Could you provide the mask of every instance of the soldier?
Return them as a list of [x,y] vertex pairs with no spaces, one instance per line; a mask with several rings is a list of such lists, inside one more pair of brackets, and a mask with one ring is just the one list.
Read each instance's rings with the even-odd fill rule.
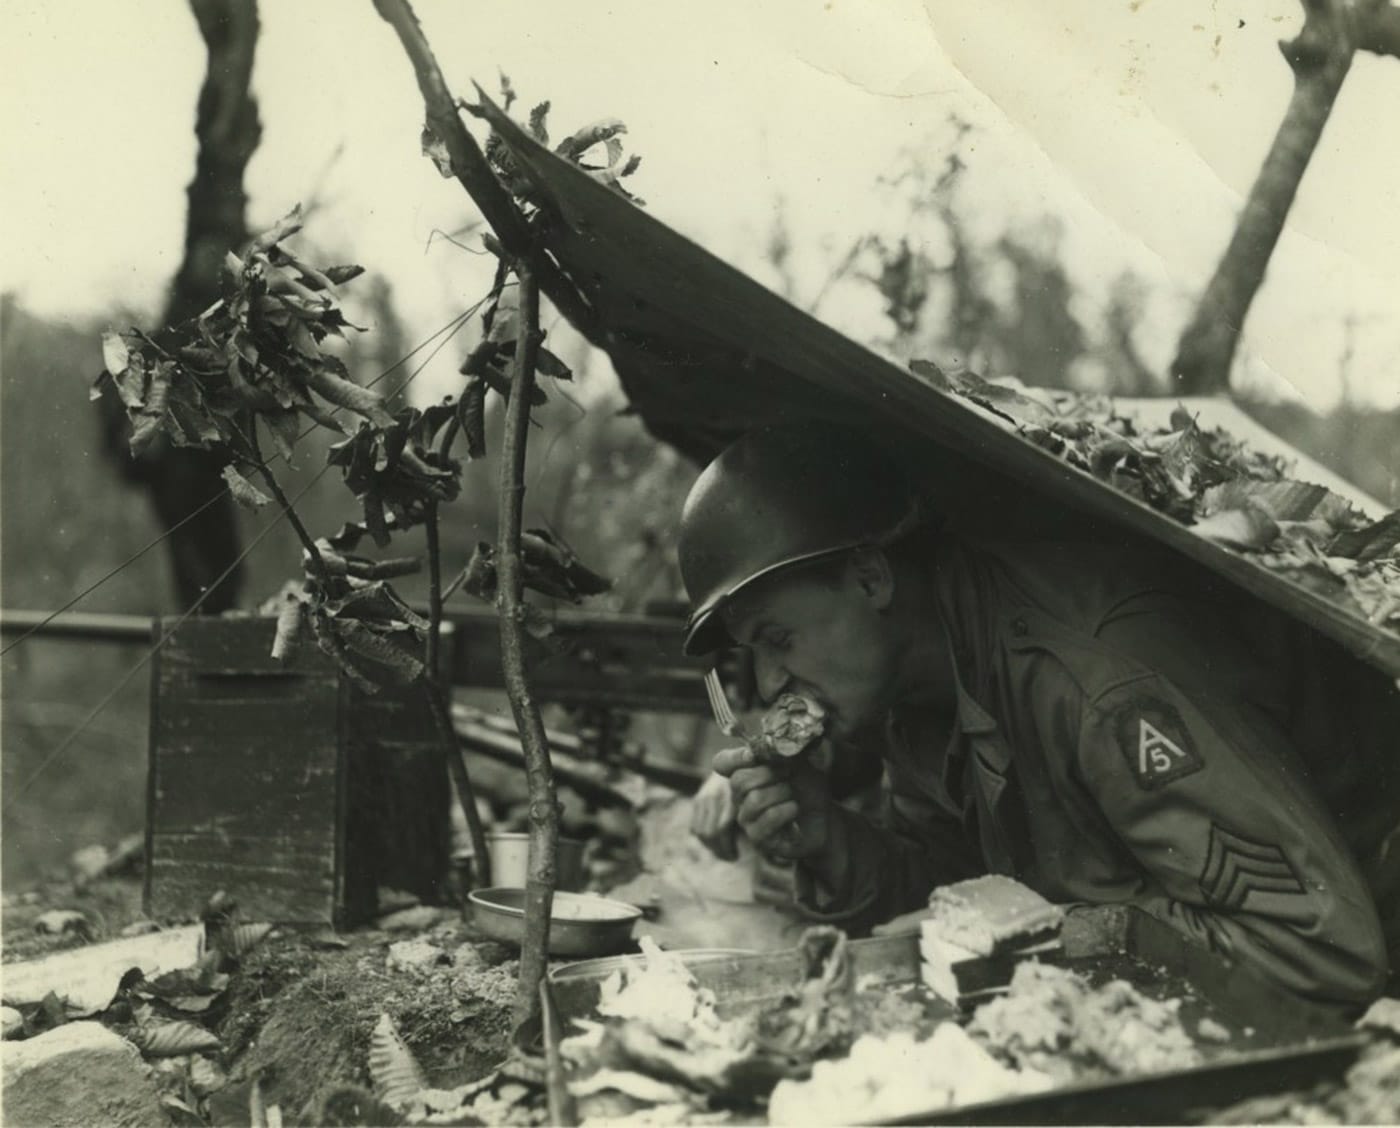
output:
[[[683,509],[678,556],[693,608],[685,650],[697,655],[737,645],[751,650],[757,694],[767,703],[783,692],[807,693],[828,710],[830,736],[883,757],[889,801],[884,819],[871,820],[834,803],[826,777],[804,761],[760,765],[744,747],[717,753],[713,769],[730,780],[738,823],[761,850],[779,851],[779,833],[795,821],[797,901],[807,916],[858,931],[923,906],[934,886],[986,872],[1008,873],[1057,903],[1133,904],[1210,947],[1251,963],[1283,987],[1316,1000],[1354,1007],[1378,995],[1387,975],[1387,951],[1372,889],[1383,893],[1392,945],[1396,936],[1397,834],[1400,782],[1395,756],[1349,752],[1373,733],[1393,745],[1400,708],[1388,681],[1379,694],[1339,702],[1291,636],[1313,636],[1159,551],[1097,543],[990,544],[959,535],[926,510],[903,471],[873,442],[845,428],[807,424],[760,429],[731,446],[699,476]],[[1383,764],[1369,779],[1354,766]]]

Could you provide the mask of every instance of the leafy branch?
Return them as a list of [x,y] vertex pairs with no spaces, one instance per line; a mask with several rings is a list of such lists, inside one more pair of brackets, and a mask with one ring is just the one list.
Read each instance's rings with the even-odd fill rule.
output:
[[[471,455],[484,451],[484,407],[487,390],[494,390],[507,401],[500,488],[500,527],[494,559],[480,550],[464,571],[464,585],[483,594],[493,586],[500,620],[505,678],[525,758],[530,802],[530,847],[524,936],[516,1009],[517,1024],[539,1013],[539,988],[547,962],[549,917],[555,880],[558,816],[548,746],[523,660],[524,633],[530,629],[531,611],[521,596],[524,586],[550,587],[579,599],[590,583],[571,563],[570,554],[539,551],[553,546],[537,536],[534,576],[527,570],[528,552],[521,528],[525,459],[530,407],[542,401],[535,371],[561,380],[570,377],[567,368],[540,345],[539,296],[542,290],[565,318],[590,341],[597,343],[597,325],[592,309],[547,252],[538,238],[548,218],[534,205],[528,180],[519,175],[506,148],[493,133],[485,152],[464,125],[459,109],[489,118],[500,113],[483,95],[481,107],[463,107],[451,94],[434,55],[407,0],[374,0],[375,8],[396,33],[412,65],[425,105],[423,148],[443,175],[457,178],[494,230],[484,242],[500,261],[491,304],[484,315],[485,335],[461,367],[466,380],[461,421]],[[607,162],[587,170],[625,193],[619,181],[637,170],[637,159],[621,160],[621,123],[609,122],[572,134],[561,155],[582,165],[584,156],[601,145]],[[529,127],[537,140],[547,144],[547,103],[531,113]],[[515,95],[506,81],[502,96],[508,111]],[[510,379],[505,381],[505,356],[513,357]],[[506,286],[512,272],[519,282],[513,293]]]
[[[545,530],[521,531],[529,410],[547,400],[535,376],[571,380],[569,367],[544,345],[538,317],[541,289],[585,337],[593,330],[592,310],[539,243],[546,217],[529,201],[529,185],[512,171],[509,152],[493,133],[485,154],[467,131],[411,10],[402,0],[375,0],[378,11],[394,26],[413,61],[428,110],[424,149],[467,188],[495,232],[484,241],[500,262],[484,314],[482,340],[462,365],[463,393],[426,408],[387,409],[381,396],[357,384],[330,345],[352,326],[341,311],[339,288],[362,272],[360,266],[313,267],[285,245],[302,227],[299,208],[226,261],[223,297],[195,318],[150,337],[138,329],[104,335],[104,385],[110,382],[130,418],[133,454],[164,433],[175,445],[211,450],[224,459],[223,476],[234,499],[254,509],[276,502],[302,544],[304,580],[280,605],[272,654],[289,661],[307,631],[365,693],[386,685],[422,684],[472,837],[480,878],[490,871],[487,843],[451,721],[448,692],[441,673],[441,625],[446,594],[442,581],[438,508],[460,495],[462,466],[451,452],[460,435],[469,460],[484,456],[487,396],[493,391],[506,402],[498,542],[478,549],[459,577],[467,590],[495,602],[500,616],[507,685],[526,757],[531,807],[531,859],[517,1016],[532,1015],[545,966],[558,814],[547,744],[524,664],[524,634],[542,637],[550,630],[543,614],[522,598],[526,588],[575,602],[610,586]],[[260,425],[288,465],[301,438],[319,425],[338,435],[326,456],[360,504],[361,518],[328,537],[313,538],[260,449]],[[623,158],[620,122],[607,120],[571,134],[556,150],[619,192],[640,162]],[[421,568],[416,556],[374,560],[357,551],[367,538],[380,548],[418,524],[424,526],[429,567],[429,616],[409,608],[388,581]],[[547,142],[547,103],[531,113],[530,129]],[[484,98],[478,114],[501,114]]]

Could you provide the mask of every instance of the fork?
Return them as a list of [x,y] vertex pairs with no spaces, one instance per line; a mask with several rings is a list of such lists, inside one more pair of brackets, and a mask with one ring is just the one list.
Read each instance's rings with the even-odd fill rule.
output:
[[742,723],[735,717],[717,672],[713,667],[705,674],[704,682],[712,713],[718,727],[725,736],[737,738],[750,745],[753,739]]
[[[706,673],[704,681],[710,707],[717,726],[724,735],[741,740],[763,759],[763,737],[754,737],[733,713],[717,671],[712,668]],[[775,836],[776,843],[790,854],[796,850],[800,832],[796,820]]]

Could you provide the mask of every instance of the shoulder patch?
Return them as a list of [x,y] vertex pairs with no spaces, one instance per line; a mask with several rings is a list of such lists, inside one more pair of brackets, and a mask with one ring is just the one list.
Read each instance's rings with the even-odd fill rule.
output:
[[1153,790],[1203,769],[1205,765],[1176,709],[1157,697],[1139,696],[1129,700],[1118,709],[1114,720],[1120,748],[1139,786],[1147,790]]
[[1280,846],[1256,841],[1212,823],[1207,857],[1198,883],[1207,904],[1234,910],[1243,907],[1251,893],[1291,894],[1302,895],[1307,890]]

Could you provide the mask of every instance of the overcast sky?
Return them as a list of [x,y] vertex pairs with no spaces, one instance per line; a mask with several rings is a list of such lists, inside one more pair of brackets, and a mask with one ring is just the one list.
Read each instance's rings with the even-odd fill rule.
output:
[[[701,2],[526,0],[489,4],[421,0],[416,6],[451,84],[468,95],[472,77],[494,89],[497,66],[508,72],[524,104],[550,97],[556,131],[609,115],[629,123],[628,148],[645,159],[633,185],[656,215],[767,282],[759,252],[778,198],[786,201],[802,298],[818,291],[833,252],[867,230],[891,230],[871,186],[905,146],[926,145],[952,111],[980,127],[969,186],[975,218],[990,230],[1051,214],[1061,223],[1072,273],[1092,301],[1124,267],[1146,279],[1153,304],[1143,341],[1151,361],[1165,369],[1190,301],[1211,272],[1289,96],[1291,77],[1275,46],[1300,24],[1298,0],[715,0]],[[180,0],[71,4],[3,0],[3,180],[0,184],[0,282],[44,315],[89,315],[120,301],[152,311],[178,262],[194,148],[191,124],[205,57],[193,20]],[[263,6],[255,82],[265,133],[248,175],[252,225],[264,225],[318,189],[324,202],[310,233],[383,272],[393,283],[413,332],[428,333],[481,291],[483,263],[429,233],[459,228],[473,214],[456,183],[442,181],[417,150],[422,103],[395,37],[366,0],[301,0]],[[1384,407],[1400,406],[1400,130],[1383,127],[1400,95],[1400,61],[1360,58],[1347,82],[1246,329],[1245,381],[1292,390],[1321,408],[1336,399],[1345,322],[1354,324],[1353,392]],[[877,335],[874,306],[837,304],[822,313],[857,338]]]

